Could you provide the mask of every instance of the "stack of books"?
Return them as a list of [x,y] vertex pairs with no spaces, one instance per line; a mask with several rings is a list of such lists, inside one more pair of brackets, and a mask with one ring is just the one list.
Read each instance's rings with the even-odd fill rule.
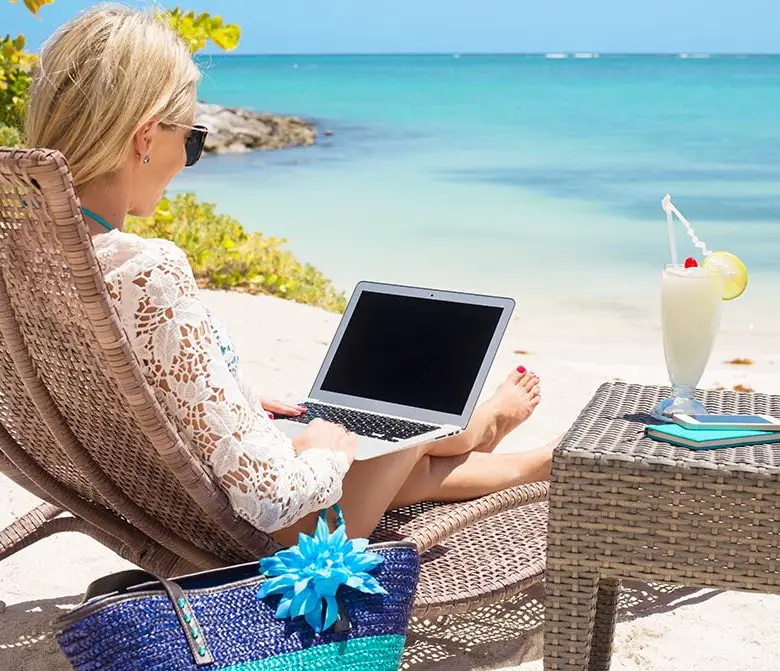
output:
[[705,429],[691,429],[675,424],[665,424],[661,425],[649,425],[645,427],[646,434],[652,439],[696,450],[701,450],[736,447],[757,444],[763,444],[780,442],[780,431],[768,431],[720,428],[715,430]]

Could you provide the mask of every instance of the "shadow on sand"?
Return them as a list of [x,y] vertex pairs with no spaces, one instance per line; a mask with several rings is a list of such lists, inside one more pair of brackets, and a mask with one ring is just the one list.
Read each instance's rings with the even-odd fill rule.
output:
[[[540,584],[528,591],[506,602],[461,615],[448,616],[432,622],[414,620],[411,626],[402,669],[417,671],[483,671],[518,665],[543,658],[544,589]],[[650,584],[624,581],[620,595],[618,617],[619,622],[643,618],[658,613],[668,612],[683,606],[700,603],[713,597],[717,591],[656,583]]]

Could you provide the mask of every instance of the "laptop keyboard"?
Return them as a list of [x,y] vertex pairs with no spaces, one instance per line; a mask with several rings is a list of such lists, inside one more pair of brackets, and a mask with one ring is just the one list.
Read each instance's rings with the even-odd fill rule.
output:
[[359,435],[394,442],[405,440],[436,430],[440,426],[424,424],[402,419],[368,413],[352,409],[348,409],[309,401],[305,403],[308,412],[296,417],[284,417],[288,421],[306,424],[318,418],[328,422],[342,425],[349,431]]

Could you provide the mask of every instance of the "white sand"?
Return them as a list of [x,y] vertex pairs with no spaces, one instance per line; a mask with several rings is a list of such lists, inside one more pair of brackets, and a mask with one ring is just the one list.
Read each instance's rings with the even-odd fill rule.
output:
[[[491,389],[512,366],[521,363],[539,373],[543,381],[543,402],[533,417],[508,440],[504,449],[527,449],[564,432],[601,382],[613,379],[657,384],[666,381],[658,324],[642,322],[630,313],[619,316],[603,311],[536,316],[533,322],[521,306],[504,342],[486,389]],[[655,614],[641,607],[653,594],[643,596],[635,589],[628,594],[639,599],[631,611],[639,617],[619,624],[613,668],[623,670],[645,669],[727,671],[742,669],[757,671],[780,669],[780,638],[776,634],[780,608],[780,597],[743,594],[683,593],[691,605],[668,605]],[[43,541],[0,563],[0,597],[9,607],[0,616],[0,671],[59,671],[69,668],[48,634],[49,623],[61,608],[77,602],[90,580],[128,565],[91,539],[68,534]],[[247,374],[267,396],[295,399],[305,395],[337,323],[337,316],[280,300],[235,294],[206,292],[206,301],[226,323],[236,342]],[[529,671],[542,669],[540,604],[536,599],[523,597],[516,603],[496,608],[496,619],[487,622],[455,617],[445,626],[415,630],[412,646],[424,658],[441,660],[412,667],[447,670],[513,668]],[[774,360],[778,327],[762,334],[727,323],[701,386],[726,386],[743,384],[760,391],[780,393],[780,364]],[[0,476],[0,528],[36,504],[36,499]],[[755,363],[750,366],[734,366],[723,363],[735,357],[750,357]]]

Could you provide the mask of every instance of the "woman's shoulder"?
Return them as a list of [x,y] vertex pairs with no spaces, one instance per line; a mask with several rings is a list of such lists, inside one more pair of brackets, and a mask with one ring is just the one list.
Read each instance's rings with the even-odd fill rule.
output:
[[143,267],[150,268],[171,265],[179,266],[188,264],[185,253],[171,241],[154,238],[146,238],[130,233],[114,230],[108,233],[93,237],[93,245],[104,273],[116,272],[126,267]]

